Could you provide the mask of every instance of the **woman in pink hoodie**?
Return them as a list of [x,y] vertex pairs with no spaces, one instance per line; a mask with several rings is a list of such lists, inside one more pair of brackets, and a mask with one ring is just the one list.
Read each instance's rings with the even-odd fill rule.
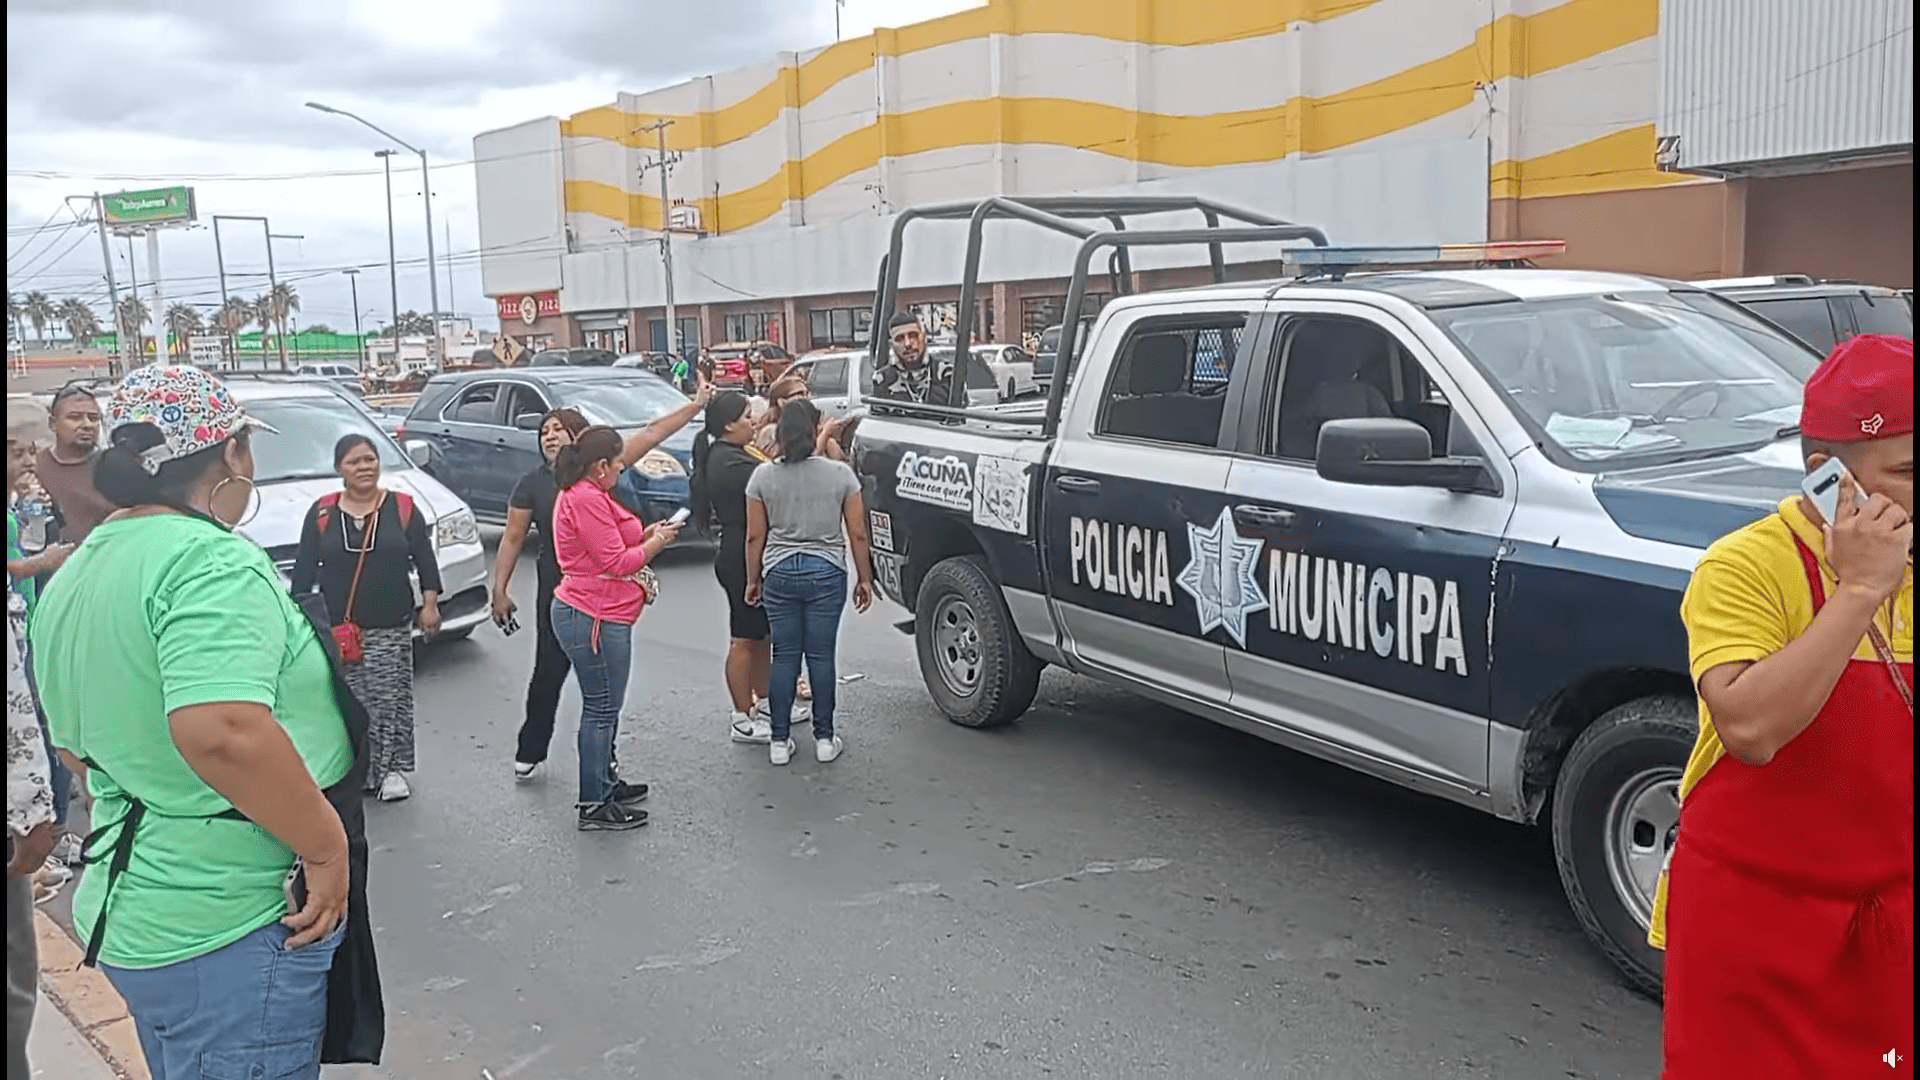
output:
[[618,780],[612,766],[613,749],[631,666],[632,628],[647,600],[641,570],[678,536],[679,525],[667,521],[648,528],[610,495],[621,471],[622,439],[612,428],[590,427],[557,454],[552,468],[559,491],[553,513],[554,547],[563,576],[552,603],[553,632],[572,665],[583,696],[578,741],[580,784],[578,827],[582,830],[624,830],[646,824],[647,812],[634,808],[648,793],[647,785]]

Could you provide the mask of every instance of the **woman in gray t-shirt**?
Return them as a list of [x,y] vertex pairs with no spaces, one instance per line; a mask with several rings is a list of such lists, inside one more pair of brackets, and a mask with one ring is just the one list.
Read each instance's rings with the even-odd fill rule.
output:
[[817,760],[828,763],[838,756],[844,743],[834,732],[837,633],[846,601],[848,576],[854,576],[855,609],[864,613],[872,601],[872,573],[865,514],[858,479],[848,465],[826,457],[822,445],[830,435],[812,402],[800,398],[786,403],[778,425],[779,459],[759,465],[747,483],[747,601],[765,605],[773,648],[769,697],[772,737],[770,759],[775,766],[789,763],[794,747],[789,725],[803,656],[814,693],[812,714]]

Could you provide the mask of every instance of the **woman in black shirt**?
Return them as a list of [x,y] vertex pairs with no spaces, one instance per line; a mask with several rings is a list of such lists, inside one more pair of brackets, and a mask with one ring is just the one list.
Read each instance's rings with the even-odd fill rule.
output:
[[[336,640],[357,638],[362,658],[344,663],[345,679],[370,716],[368,790],[387,802],[410,796],[406,774],[415,770],[412,629],[433,633],[441,624],[437,602],[443,584],[425,519],[408,495],[382,488],[379,455],[368,436],[343,436],[334,449],[335,467],[345,482],[343,491],[317,499],[306,516],[291,578],[296,598],[319,586],[336,630]],[[418,574],[422,605],[416,618],[410,572]],[[358,631],[340,629],[351,623]]]
[[768,623],[764,608],[746,601],[746,483],[756,468],[768,458],[753,445],[756,432],[748,396],[729,391],[716,394],[706,410],[704,428],[695,446],[692,496],[694,519],[717,528],[718,544],[714,562],[715,574],[726,593],[729,605],[730,641],[725,663],[725,680],[731,700],[731,737],[735,742],[769,744],[772,726],[762,706],[768,692],[771,658]]
[[[558,407],[545,414],[538,430],[543,464],[521,478],[510,497],[507,524],[497,551],[492,590],[492,613],[495,624],[506,627],[518,609],[509,592],[511,578],[530,533],[535,537],[538,590],[536,605],[535,663],[528,687],[523,724],[519,730],[513,769],[517,780],[530,780],[547,757],[556,720],[557,705],[572,666],[553,632],[550,616],[554,592],[563,577],[553,546],[553,517],[558,488],[551,469],[557,453],[591,425],[576,408]],[[631,465],[687,424],[707,401],[705,383],[685,406],[665,414],[623,440],[621,464]],[[641,513],[632,489],[622,482],[610,494],[637,516]]]

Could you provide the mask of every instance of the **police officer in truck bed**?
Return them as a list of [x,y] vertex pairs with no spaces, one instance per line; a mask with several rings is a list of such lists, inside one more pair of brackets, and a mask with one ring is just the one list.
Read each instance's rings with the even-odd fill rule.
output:
[[[913,315],[904,311],[895,313],[887,324],[893,353],[893,361],[878,368],[874,373],[873,392],[876,397],[939,406],[952,406],[954,363],[949,357],[930,364],[927,360],[927,339],[925,331]],[[963,407],[968,403],[963,399],[958,406]]]

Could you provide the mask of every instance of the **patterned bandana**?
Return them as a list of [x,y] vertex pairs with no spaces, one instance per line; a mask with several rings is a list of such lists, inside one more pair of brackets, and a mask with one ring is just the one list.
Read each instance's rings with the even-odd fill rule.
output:
[[107,429],[110,433],[130,424],[151,424],[160,430],[164,441],[142,453],[142,467],[150,474],[157,474],[162,464],[217,446],[244,429],[255,428],[277,433],[277,429],[247,415],[220,381],[196,367],[155,364],[133,370],[115,389],[105,408]]

